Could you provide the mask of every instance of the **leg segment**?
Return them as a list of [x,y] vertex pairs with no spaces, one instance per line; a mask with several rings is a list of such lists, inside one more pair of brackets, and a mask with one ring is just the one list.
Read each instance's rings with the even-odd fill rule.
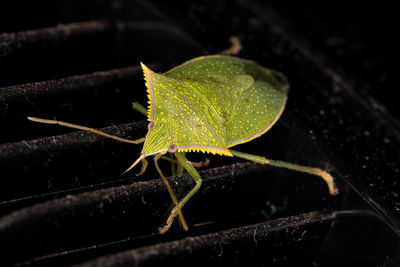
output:
[[234,156],[252,161],[262,164],[268,164],[272,166],[286,168],[292,170],[306,173],[318,176],[322,178],[327,184],[330,194],[333,195],[337,194],[339,191],[335,184],[332,176],[327,172],[323,170],[318,168],[299,165],[281,161],[270,160],[260,156],[253,155],[232,150],[229,150]]
[[226,55],[237,55],[240,51],[242,48],[240,40],[241,39],[237,36],[232,36],[228,39],[230,39],[231,46],[227,49],[225,50],[220,52],[219,54]]
[[142,161],[142,166],[139,174],[136,175],[138,176],[144,174],[147,169],[148,165],[148,161],[144,158],[140,161]]
[[133,102],[132,104],[132,108],[143,114],[145,116],[149,115],[148,114],[147,110],[144,106],[137,102]]
[[[173,176],[179,175],[182,174],[183,172],[183,166],[180,165],[178,161],[174,159],[171,157],[165,156],[161,156],[160,160],[161,159],[171,162],[171,164],[178,165],[182,166],[180,167],[181,169],[179,174],[177,173],[173,174]],[[196,168],[204,168],[208,166],[210,162],[209,158],[205,158],[205,160],[197,162],[191,162],[192,165]],[[178,166],[175,166],[175,170],[176,168]],[[174,171],[177,172],[177,170]]]
[[[210,161],[207,157],[204,161],[196,162],[190,162],[193,167],[196,168],[200,168],[207,167],[209,165]],[[178,161],[176,169],[176,175],[180,175],[183,174],[184,170],[184,166]],[[184,155],[182,156],[185,156],[185,154],[184,152],[180,152]]]
[[158,159],[163,155],[160,153],[155,156],[154,161],[156,168],[158,172],[166,186],[171,197],[175,205],[174,209],[177,214],[175,214],[175,216],[178,215],[184,229],[184,230],[188,231],[188,227],[186,222],[181,211],[181,206],[180,206],[176,197],[168,181],[163,174],[158,164]]
[[174,156],[171,154],[169,154],[169,158],[175,161],[176,162],[172,162],[171,160],[170,164],[171,168],[171,172],[172,176],[176,176],[177,175],[176,172],[177,174],[176,170],[177,164],[176,160],[173,159]]
[[[177,165],[176,171],[176,175],[180,175],[183,174],[184,170],[184,168],[182,164],[181,164],[179,160],[178,160]],[[181,152],[181,154],[184,158],[185,156],[185,152]],[[177,155],[176,157],[177,153],[175,153],[176,158],[179,159],[177,157]]]
[[204,168],[208,166],[210,162],[209,158],[205,158],[205,160],[198,162],[191,162],[194,167],[197,168]]
[[180,210],[191,197],[197,192],[200,187],[202,183],[202,181],[201,177],[197,171],[193,166],[190,161],[187,160],[185,156],[182,152],[176,152],[175,155],[179,162],[188,172],[193,178],[195,180],[196,184],[194,188],[182,199],[180,201],[176,207],[172,210],[170,215],[166,222],[165,226],[164,227],[160,229],[160,233],[165,233],[171,226],[175,217],[177,216]]
[[180,175],[183,174],[184,170],[184,169],[183,165],[179,163],[179,160],[177,166],[176,171],[176,175]]
[[131,140],[111,135],[93,128],[91,128],[84,126],[73,124],[66,122],[54,120],[50,120],[32,117],[26,117],[30,120],[36,122],[48,124],[56,124],[67,127],[77,129],[88,131],[93,133],[113,139],[119,141],[127,143],[136,144],[137,144],[141,143],[145,141],[145,138],[141,138],[137,140]]

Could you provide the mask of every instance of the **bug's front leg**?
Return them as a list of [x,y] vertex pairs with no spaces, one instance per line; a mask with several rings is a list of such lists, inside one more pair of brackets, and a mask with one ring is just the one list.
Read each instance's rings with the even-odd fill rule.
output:
[[160,153],[155,156],[154,161],[156,168],[158,172],[166,186],[171,198],[173,201],[175,205],[174,209],[176,214],[179,215],[180,220],[185,231],[189,230],[186,222],[181,211],[181,205],[180,207],[177,199],[168,181],[163,174],[158,164],[158,159],[163,155]]
[[[208,166],[210,162],[209,158],[206,158],[205,160],[197,162],[190,162],[193,167],[196,168],[204,168]],[[178,164],[176,174],[177,175],[183,174],[183,169],[184,169],[183,165],[178,162]]]
[[[180,163],[178,159],[178,163],[176,169],[176,175],[180,175],[183,174],[184,170],[184,166],[181,164]],[[180,152],[182,156],[186,157],[185,156],[185,152]],[[175,155],[176,157],[176,152]]]
[[193,166],[191,162],[186,159],[185,155],[181,152],[176,152],[175,155],[179,162],[187,171],[193,178],[195,180],[196,184],[186,196],[182,199],[180,201],[176,207],[172,210],[170,215],[165,224],[164,227],[160,228],[160,233],[164,233],[168,231],[172,224],[174,219],[178,214],[179,211],[185,204],[198,190],[201,187],[202,181],[201,177],[197,171]]

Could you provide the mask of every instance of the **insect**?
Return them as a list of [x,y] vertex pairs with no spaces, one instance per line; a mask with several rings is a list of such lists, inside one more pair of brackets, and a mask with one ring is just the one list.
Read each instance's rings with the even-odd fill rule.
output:
[[[137,140],[129,140],[110,135],[95,129],[59,121],[28,117],[30,120],[43,123],[56,124],[88,131],[124,142],[136,144],[144,142],[140,156],[126,171],[130,170],[140,162],[143,164],[140,173],[144,173],[148,165],[146,158],[154,155],[154,162],[157,170],[164,182],[175,205],[163,227],[159,229],[161,234],[167,232],[176,217],[178,217],[184,229],[189,230],[181,209],[201,186],[202,180],[194,165],[186,159],[185,152],[199,152],[217,154],[227,156],[233,156],[260,163],[307,173],[321,177],[327,184],[330,194],[337,194],[338,190],[334,183],[333,178],[329,173],[319,168],[298,165],[286,162],[267,159],[263,157],[240,152],[230,149],[236,145],[247,142],[264,134],[276,123],[283,111],[287,100],[288,88],[288,83],[283,74],[263,67],[252,61],[230,56],[216,55],[194,58],[162,74],[157,74],[141,63],[145,78],[149,101],[147,112],[148,120],[148,131],[145,137]],[[167,152],[174,155],[180,167],[184,168],[194,179],[195,185],[186,196],[178,201],[158,164],[158,160],[164,156]],[[137,109],[145,109],[141,105]]]

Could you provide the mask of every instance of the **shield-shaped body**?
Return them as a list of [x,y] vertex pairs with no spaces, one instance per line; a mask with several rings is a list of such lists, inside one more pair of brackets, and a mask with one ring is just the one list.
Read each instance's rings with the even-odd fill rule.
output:
[[144,156],[166,152],[170,146],[176,147],[178,151],[197,151],[232,156],[228,148],[241,143],[247,142],[265,133],[279,118],[285,106],[287,96],[288,84],[283,75],[263,67],[252,61],[229,56],[215,55],[196,58],[182,64],[163,74],[157,74],[142,64],[145,76],[149,97],[148,119],[151,123],[151,129],[148,133],[142,152]]

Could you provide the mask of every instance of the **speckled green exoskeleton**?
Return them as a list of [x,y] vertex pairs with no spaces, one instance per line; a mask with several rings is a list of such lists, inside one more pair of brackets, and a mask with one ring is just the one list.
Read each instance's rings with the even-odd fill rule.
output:
[[[276,123],[283,111],[286,103],[288,91],[288,84],[286,79],[282,74],[263,67],[252,61],[230,56],[214,55],[196,58],[188,61],[163,74],[157,74],[141,63],[145,77],[149,100],[149,106],[147,111],[148,121],[148,131],[145,137],[138,140],[128,140],[106,134],[95,129],[59,121],[41,119],[29,117],[30,120],[45,123],[57,124],[89,131],[121,141],[136,144],[144,142],[140,157],[125,171],[129,171],[142,160],[141,174],[145,171],[147,166],[146,156],[154,156],[155,165],[168,190],[175,205],[164,227],[160,228],[160,233],[165,233],[170,227],[175,217],[178,216],[184,229],[189,229],[181,212],[182,208],[201,186],[202,180],[196,169],[196,165],[186,159],[185,152],[204,152],[229,156],[234,156],[259,163],[282,167],[315,175],[322,177],[326,181],[330,194],[336,194],[338,190],[334,183],[331,175],[322,169],[273,160],[232,150],[233,146],[247,142],[264,134]],[[157,163],[167,152],[175,155],[179,167],[183,167],[194,178],[196,185],[184,198],[178,201]],[[143,112],[146,108],[134,103],[134,107]]]

